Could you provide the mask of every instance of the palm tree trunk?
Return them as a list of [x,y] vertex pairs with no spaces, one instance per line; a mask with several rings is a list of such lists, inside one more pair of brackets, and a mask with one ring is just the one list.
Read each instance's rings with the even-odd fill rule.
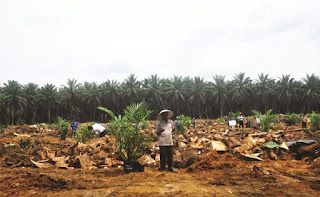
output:
[[51,121],[51,109],[49,107],[48,112],[48,122],[50,125]]
[[96,110],[97,106],[96,108],[96,103],[97,102],[93,101],[93,121],[96,121]]
[[74,120],[73,117],[73,106],[71,103],[69,106],[70,120],[74,121],[72,120]]
[[14,123],[14,120],[15,118],[13,105],[11,103],[10,107],[11,117],[11,125],[15,124]]
[[223,108],[222,104],[222,100],[220,96],[220,93],[219,95],[219,103],[220,113],[220,117],[223,116],[223,109],[221,108]]

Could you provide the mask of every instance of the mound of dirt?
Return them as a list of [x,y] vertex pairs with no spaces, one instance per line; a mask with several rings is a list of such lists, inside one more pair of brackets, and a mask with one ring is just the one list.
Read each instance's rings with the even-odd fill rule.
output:
[[228,153],[220,154],[215,151],[212,151],[210,152],[202,157],[201,157],[200,161],[197,162],[193,164],[189,167],[187,169],[188,172],[193,172],[209,170],[222,170],[226,168],[233,168],[237,166],[238,165],[243,165],[243,162],[232,155],[233,154]]
[[22,184],[21,182],[21,186],[28,187],[26,188],[31,187],[47,188],[54,189],[62,189],[66,188],[67,183],[66,180],[59,178],[61,179],[55,179],[45,174],[41,174],[35,173],[36,174],[28,173],[26,177],[25,178],[24,176],[25,180]]

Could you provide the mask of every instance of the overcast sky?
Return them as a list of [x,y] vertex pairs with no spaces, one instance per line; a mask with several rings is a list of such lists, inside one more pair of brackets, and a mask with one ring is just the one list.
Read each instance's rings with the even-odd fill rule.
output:
[[199,76],[208,81],[212,81],[212,77],[216,74],[226,75],[226,79],[232,79],[235,73],[245,72],[247,76],[255,79],[259,73],[265,73],[277,79],[283,74],[289,74],[299,80],[312,73],[320,76],[320,0],[178,0],[130,0],[0,0],[0,81],[1,85],[9,80],[16,80],[22,84],[32,82],[42,85],[46,83],[52,83],[59,86],[66,83],[67,79],[76,78],[78,82],[93,81],[100,83],[109,79],[114,79],[121,82],[132,73],[141,80],[155,74],[161,77],[186,76]]

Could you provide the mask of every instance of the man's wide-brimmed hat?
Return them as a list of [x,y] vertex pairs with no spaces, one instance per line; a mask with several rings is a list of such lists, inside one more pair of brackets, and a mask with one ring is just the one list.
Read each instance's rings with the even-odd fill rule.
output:
[[160,120],[161,120],[161,114],[164,113],[168,113],[168,118],[171,118],[173,114],[173,112],[171,110],[165,109],[161,111],[160,111],[157,118]]

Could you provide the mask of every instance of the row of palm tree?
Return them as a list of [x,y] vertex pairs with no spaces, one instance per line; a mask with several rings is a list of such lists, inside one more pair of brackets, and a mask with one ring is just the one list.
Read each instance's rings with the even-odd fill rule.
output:
[[206,81],[200,77],[190,77],[174,76],[170,78],[161,78],[157,75],[153,75],[140,81],[132,74],[122,82],[108,80],[100,84],[93,82],[78,83],[76,79],[68,79],[66,84],[59,87],[52,84],[46,84],[41,87],[33,82],[22,86],[18,81],[10,80],[0,87],[0,124],[32,124],[42,122],[51,122],[59,116],[69,120],[84,122],[93,121],[107,121],[107,116],[97,109],[98,106],[103,106],[120,115],[126,106],[138,102],[146,102],[150,109],[155,111],[149,118],[155,119],[158,111],[164,108],[170,108],[177,115],[182,114],[198,118],[214,118],[225,115],[229,111],[241,111],[248,115],[254,110],[265,112],[270,108],[276,113],[305,113],[320,110],[320,78],[314,74],[308,75],[301,80],[297,80],[288,75],[283,75],[277,79],[273,79],[267,74],[259,74],[255,81],[243,73],[238,73],[230,80],[226,80],[224,75],[214,75],[211,81]]

